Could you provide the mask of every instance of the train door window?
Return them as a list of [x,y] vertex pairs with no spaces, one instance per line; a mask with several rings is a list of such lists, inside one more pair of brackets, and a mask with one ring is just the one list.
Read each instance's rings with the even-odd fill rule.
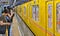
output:
[[26,13],[26,7],[24,7],[24,16]]
[[57,19],[56,23],[57,27],[57,30],[60,34],[60,3],[59,3],[55,6],[57,6],[56,9],[56,18],[57,16],[56,20]]
[[51,28],[52,28],[52,4],[48,4],[48,27]]
[[38,17],[39,7],[38,5],[33,5],[32,8],[32,18],[36,21],[38,21]]

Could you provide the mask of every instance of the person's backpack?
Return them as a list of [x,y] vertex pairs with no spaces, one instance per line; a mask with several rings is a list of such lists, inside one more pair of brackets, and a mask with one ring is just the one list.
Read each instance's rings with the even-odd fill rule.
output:
[[[6,25],[0,25],[0,34],[5,34],[6,30]],[[0,21],[6,22],[6,20],[4,16],[2,16],[4,15],[0,16]]]

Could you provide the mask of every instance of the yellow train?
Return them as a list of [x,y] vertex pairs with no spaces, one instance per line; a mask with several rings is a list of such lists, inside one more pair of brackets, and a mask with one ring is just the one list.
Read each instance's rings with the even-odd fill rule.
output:
[[15,7],[17,8],[15,8],[19,16],[23,19],[26,24],[27,26],[28,24],[28,26],[35,35],[36,36],[60,36],[60,11],[59,13],[60,9],[60,0],[31,0],[31,1],[18,6]]

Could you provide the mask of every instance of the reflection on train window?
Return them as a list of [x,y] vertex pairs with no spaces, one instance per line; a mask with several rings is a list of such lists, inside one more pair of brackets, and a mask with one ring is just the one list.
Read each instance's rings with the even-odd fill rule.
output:
[[57,21],[56,20],[57,24],[56,22],[57,26],[57,30],[60,34],[60,3],[58,3],[56,8],[57,12],[56,10]]
[[32,8],[32,18],[37,21],[38,21],[38,16],[39,18],[38,14],[39,10],[39,6],[37,5],[33,5]]
[[26,7],[24,7],[24,16],[26,13]]
[[48,27],[51,28],[52,28],[52,4],[49,4],[48,7]]

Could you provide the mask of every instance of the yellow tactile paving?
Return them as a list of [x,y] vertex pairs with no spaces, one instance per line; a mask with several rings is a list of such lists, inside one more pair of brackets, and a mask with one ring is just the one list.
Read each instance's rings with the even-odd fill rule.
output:
[[20,36],[18,28],[18,23],[16,18],[14,16],[12,27],[12,35],[15,36]]

